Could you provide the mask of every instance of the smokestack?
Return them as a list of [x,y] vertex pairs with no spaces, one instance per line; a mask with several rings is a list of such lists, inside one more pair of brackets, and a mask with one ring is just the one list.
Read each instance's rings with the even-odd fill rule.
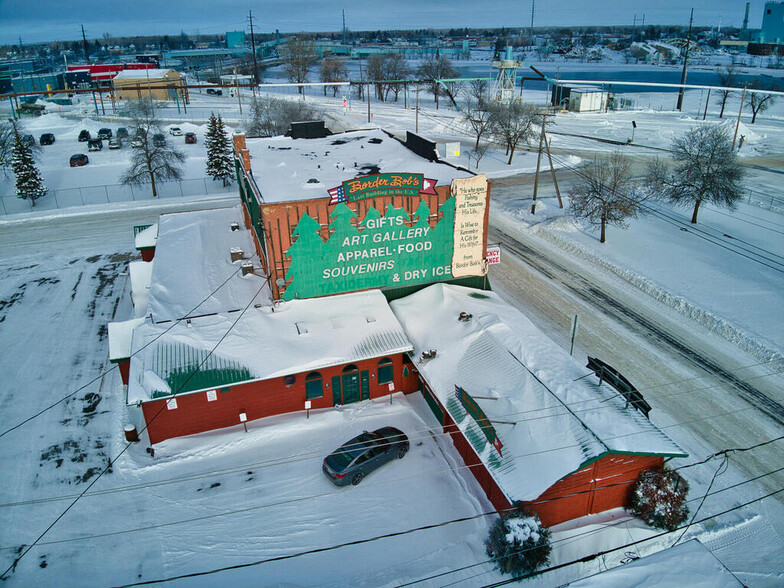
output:
[[750,2],[746,2],[745,14],[742,29],[743,30],[747,30],[748,26],[749,13],[750,9]]

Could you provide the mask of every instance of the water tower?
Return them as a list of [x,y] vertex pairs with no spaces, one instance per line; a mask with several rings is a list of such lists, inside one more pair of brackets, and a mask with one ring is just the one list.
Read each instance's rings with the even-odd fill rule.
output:
[[512,47],[508,46],[504,55],[504,59],[492,62],[492,66],[498,69],[498,74],[495,81],[492,94],[495,100],[505,103],[511,102],[514,98],[516,79],[516,70],[524,65],[522,61],[514,60],[512,54]]

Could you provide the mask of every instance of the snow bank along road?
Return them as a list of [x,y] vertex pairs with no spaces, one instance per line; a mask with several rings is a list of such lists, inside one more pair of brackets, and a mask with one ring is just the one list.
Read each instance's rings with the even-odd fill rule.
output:
[[[497,218],[488,240],[500,243],[503,250],[502,263],[491,270],[491,279],[495,289],[511,303],[518,307],[563,347],[569,349],[572,316],[580,315],[574,356],[597,356],[617,368],[637,386],[654,408],[652,419],[690,452],[695,460],[719,449],[748,446],[779,436],[784,422],[784,399],[781,389],[781,377],[742,352],[607,272],[570,259],[530,233],[499,228]],[[771,471],[781,448],[774,444],[745,456],[740,465],[748,477]],[[763,482],[769,490],[782,488],[784,475],[766,477]]]

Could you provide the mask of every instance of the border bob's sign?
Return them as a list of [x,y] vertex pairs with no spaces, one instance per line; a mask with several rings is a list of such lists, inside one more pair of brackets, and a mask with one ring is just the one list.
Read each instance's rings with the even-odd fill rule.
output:
[[424,178],[423,174],[413,173],[385,173],[358,177],[345,181],[339,186],[329,190],[331,198],[330,204],[334,205],[343,202],[354,202],[363,199],[396,195],[403,196],[416,196],[421,193],[428,194],[435,194],[436,180]]

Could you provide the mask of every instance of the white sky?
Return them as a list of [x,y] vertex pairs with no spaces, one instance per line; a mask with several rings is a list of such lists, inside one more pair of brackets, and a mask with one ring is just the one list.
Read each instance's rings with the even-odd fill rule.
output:
[[[250,4],[234,0],[217,3],[203,0],[160,2],[146,0],[124,3],[93,0],[65,3],[55,0],[43,0],[33,3],[23,0],[4,0],[0,5],[0,43],[29,43],[53,40],[72,40],[82,38],[80,25],[84,25],[88,40],[100,38],[107,32],[113,35],[178,34],[183,31],[189,34],[222,34],[227,31],[247,29],[248,8],[254,11],[254,30],[258,32],[339,31],[342,27],[342,10],[345,10],[347,29],[358,30],[420,29],[459,27],[530,27],[532,1],[499,0],[489,3],[461,0],[433,0],[423,3],[412,0],[399,0],[391,4],[380,0],[367,0],[361,3],[345,4],[305,0],[294,3],[263,1]],[[660,0],[654,3],[638,0],[620,3],[614,0],[596,0],[589,2],[570,0],[553,0],[536,2],[534,26],[632,25],[636,16],[639,24],[645,14],[645,24],[688,24],[690,8],[694,7],[695,25],[742,26],[746,3],[736,0],[700,1],[690,5],[674,0]],[[764,7],[764,0],[751,0],[749,27],[759,29]]]

